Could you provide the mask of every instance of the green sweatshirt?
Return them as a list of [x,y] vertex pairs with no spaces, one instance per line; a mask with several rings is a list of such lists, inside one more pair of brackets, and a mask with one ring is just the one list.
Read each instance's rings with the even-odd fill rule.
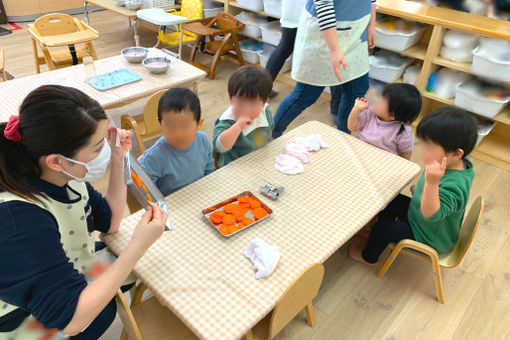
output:
[[[219,154],[218,165],[221,167],[226,165],[232,161],[260,148],[266,145],[269,141],[274,124],[272,114],[267,104],[261,111],[259,118],[255,119],[251,127],[247,127],[242,131],[231,149],[227,149],[222,146],[219,137],[222,132],[230,128],[236,122],[231,112],[231,107],[219,118],[216,120],[214,125],[212,143],[214,148]],[[254,129],[246,134],[244,132],[249,130]]]
[[422,175],[415,188],[408,212],[408,218],[414,235],[417,241],[428,245],[434,248],[440,253],[445,252],[453,248],[458,240],[460,230],[469,196],[471,186],[474,176],[473,164],[466,156],[465,160],[466,170],[447,170],[439,183],[439,188],[440,208],[433,216],[426,218],[422,215],[421,208],[421,202],[425,181],[425,174]]

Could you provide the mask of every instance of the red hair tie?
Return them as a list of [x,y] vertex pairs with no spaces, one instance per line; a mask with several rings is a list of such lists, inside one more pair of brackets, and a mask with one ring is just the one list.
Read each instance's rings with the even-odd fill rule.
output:
[[20,133],[19,132],[19,128],[20,120],[19,116],[14,115],[10,115],[9,121],[4,130],[4,134],[5,138],[11,141],[15,142],[19,142],[21,139]]

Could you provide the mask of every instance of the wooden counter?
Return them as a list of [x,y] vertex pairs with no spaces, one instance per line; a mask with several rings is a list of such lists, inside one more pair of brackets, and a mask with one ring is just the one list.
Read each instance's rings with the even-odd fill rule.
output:
[[83,1],[77,0],[2,0],[4,5],[6,14],[10,21],[33,21],[42,14],[50,13],[59,11],[66,11],[76,9],[82,10],[83,5]]

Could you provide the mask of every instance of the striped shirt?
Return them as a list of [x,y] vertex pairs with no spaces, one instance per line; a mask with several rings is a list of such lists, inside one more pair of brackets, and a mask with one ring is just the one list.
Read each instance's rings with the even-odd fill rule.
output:
[[[334,4],[334,0],[313,0],[316,8],[317,15],[319,22],[319,27],[321,31],[326,30],[330,28],[336,27],[336,18]],[[377,0],[371,0],[373,6]]]

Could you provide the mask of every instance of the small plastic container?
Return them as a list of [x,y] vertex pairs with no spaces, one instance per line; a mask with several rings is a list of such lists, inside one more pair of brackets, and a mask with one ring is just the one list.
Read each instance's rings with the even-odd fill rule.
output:
[[[263,68],[265,68],[269,59],[275,49],[274,45],[264,44],[263,50],[258,52],[259,56],[260,66]],[[284,73],[290,71],[292,66],[292,54],[285,62],[280,71],[280,73]]]
[[257,38],[261,37],[261,24],[267,23],[267,18],[258,15],[253,13],[242,12],[235,17],[245,25],[244,29],[239,32],[246,36],[253,38]]
[[486,117],[492,118],[502,111],[506,105],[510,102],[510,95],[499,96],[493,98],[486,95],[488,86],[503,91],[503,88],[492,85],[487,85],[487,83],[483,83],[475,79],[473,79],[456,86],[455,105],[470,111]]
[[376,27],[377,46],[388,49],[398,51],[403,51],[411,47],[419,42],[425,30],[425,26],[401,20],[390,20],[378,23]]
[[282,37],[282,33],[281,26],[279,22],[280,21],[272,21],[260,25],[262,36],[262,40],[266,43],[276,46],[279,44]]
[[203,18],[208,18],[215,17],[216,15],[224,10],[224,6],[221,4],[219,4],[213,3],[212,6],[213,7],[207,8],[204,7],[203,12]]
[[495,125],[495,122],[489,120],[481,119],[479,120],[478,135],[476,143],[477,147],[481,142],[493,129]]
[[260,42],[256,40],[251,39],[247,39],[240,42],[240,48],[244,61],[251,64],[258,64],[259,62],[259,54],[263,49],[263,43]]
[[446,59],[450,60],[454,62],[461,62],[465,63],[470,62],[473,60],[473,49],[460,48],[456,48],[445,46],[443,46],[440,51],[440,56]]
[[418,64],[417,64],[407,67],[403,75],[403,82],[409,84],[416,86],[419,76],[421,72],[422,66]]
[[507,58],[500,58],[491,54],[489,50],[482,47],[477,47],[473,52],[472,73],[488,78],[509,83],[510,83],[510,52],[509,50]]
[[262,11],[264,8],[263,0],[238,0],[237,2],[240,7],[255,11]]
[[455,97],[456,91],[456,86],[470,78],[469,74],[462,72],[453,70],[446,68],[442,68],[437,72],[437,76],[433,92],[439,96],[443,98],[451,99]]
[[476,46],[479,40],[479,36],[468,33],[463,32],[454,30],[448,30],[444,35],[443,40],[443,44],[447,47],[452,49],[461,50],[465,50],[472,51]]
[[389,52],[383,51],[375,55],[370,56],[369,59],[370,66],[369,77],[387,83],[391,83],[400,78],[403,74],[407,66],[408,66],[412,63],[412,59],[403,57],[397,54]]
[[281,18],[282,14],[282,1],[280,0],[263,0],[264,10],[264,12],[268,15],[272,17],[279,18]]

